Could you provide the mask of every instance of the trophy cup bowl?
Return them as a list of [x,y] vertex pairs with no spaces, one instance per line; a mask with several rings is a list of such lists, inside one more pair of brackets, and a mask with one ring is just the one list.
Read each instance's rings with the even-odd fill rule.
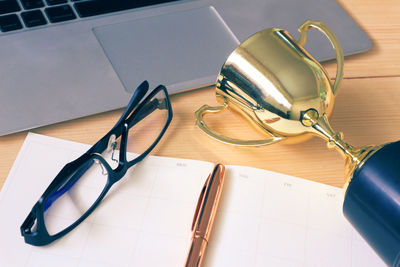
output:
[[[195,112],[196,125],[209,136],[224,143],[240,146],[256,146],[272,144],[277,142],[288,143],[296,143],[301,142],[313,136],[319,136],[326,140],[329,148],[336,148],[345,159],[345,195],[343,210],[345,216],[388,265],[400,265],[400,142],[388,143],[383,145],[355,148],[344,141],[342,133],[334,131],[330,125],[328,119],[332,112],[336,93],[343,77],[343,53],[339,42],[333,32],[321,22],[308,20],[299,27],[300,37],[297,42],[286,30],[275,28],[267,29],[254,34],[242,43],[231,53],[222,67],[216,82],[216,97],[221,106],[214,107],[205,105]],[[258,140],[244,140],[227,137],[210,128],[203,119],[204,114],[226,111],[233,110],[244,116],[257,129],[269,134],[269,138]],[[325,70],[304,48],[306,42],[307,32],[312,27],[326,35],[336,53],[337,69],[335,82],[332,84]]]

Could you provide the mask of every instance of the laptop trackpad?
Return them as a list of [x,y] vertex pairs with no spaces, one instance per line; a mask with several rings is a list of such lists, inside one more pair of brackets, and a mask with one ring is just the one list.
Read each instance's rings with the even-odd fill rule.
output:
[[214,83],[221,67],[227,57],[239,43],[213,7],[204,7],[138,19],[121,23],[97,27],[93,31],[100,43],[127,91],[132,92],[142,80],[148,80],[152,87],[161,84],[167,85],[170,92],[174,92],[196,86]]

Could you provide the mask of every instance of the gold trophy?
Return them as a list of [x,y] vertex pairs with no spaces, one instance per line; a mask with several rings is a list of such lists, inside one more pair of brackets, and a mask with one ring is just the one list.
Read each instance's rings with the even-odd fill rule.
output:
[[[195,113],[197,126],[211,137],[224,143],[241,146],[255,146],[271,144],[278,142],[293,143],[302,141],[316,135],[326,140],[329,148],[335,148],[345,157],[345,199],[343,207],[344,214],[348,219],[378,253],[387,264],[400,264],[400,142],[356,148],[344,142],[342,133],[334,131],[327,120],[332,112],[335,97],[343,76],[343,53],[339,42],[331,30],[321,22],[308,20],[299,27],[300,37],[297,42],[286,30],[275,28],[267,29],[254,34],[242,43],[229,55],[218,76],[216,84],[216,99],[222,105],[215,107],[204,105]],[[203,119],[204,114],[224,111],[230,109],[237,111],[258,129],[268,133],[271,137],[261,140],[239,140],[222,135],[207,126]],[[335,82],[332,84],[325,70],[304,48],[306,42],[307,32],[312,27],[326,35],[336,52],[337,70]],[[391,190],[381,190],[380,187]]]

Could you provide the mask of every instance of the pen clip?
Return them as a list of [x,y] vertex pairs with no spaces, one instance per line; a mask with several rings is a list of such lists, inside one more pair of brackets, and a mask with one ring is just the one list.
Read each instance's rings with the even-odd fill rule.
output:
[[191,229],[193,231],[196,225],[196,224],[200,210],[202,206],[202,201],[203,203],[205,193],[207,188],[212,174],[210,174],[205,182],[205,183],[199,196],[199,197],[196,208],[194,215],[194,216]]

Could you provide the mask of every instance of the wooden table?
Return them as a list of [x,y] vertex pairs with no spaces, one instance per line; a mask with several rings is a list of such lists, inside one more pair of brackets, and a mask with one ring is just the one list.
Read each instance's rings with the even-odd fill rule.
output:
[[[344,79],[338,95],[331,123],[334,128],[344,132],[346,140],[353,145],[377,144],[400,139],[400,21],[400,5],[397,0],[340,0],[338,1],[369,36],[373,42],[373,48],[368,52],[346,58]],[[187,158],[229,164],[245,165],[284,173],[340,187],[344,182],[344,162],[339,153],[327,149],[324,141],[318,138],[314,138],[302,144],[290,145],[277,144],[270,146],[254,148],[234,147],[220,143],[209,138],[194,126],[194,111],[205,103],[215,105],[215,88],[209,87],[171,96],[174,113],[174,119],[164,138],[153,152],[154,155]],[[118,110],[32,130],[33,132],[84,143],[93,144],[111,128],[121,114],[121,110]],[[0,189],[3,184],[26,136],[27,131],[0,137]],[[232,134],[236,137],[247,136],[252,131],[244,121],[224,112],[210,123],[217,126],[222,132]],[[335,62],[324,64],[333,78],[337,67]],[[222,125],[216,122],[223,118],[228,118],[229,124]]]

